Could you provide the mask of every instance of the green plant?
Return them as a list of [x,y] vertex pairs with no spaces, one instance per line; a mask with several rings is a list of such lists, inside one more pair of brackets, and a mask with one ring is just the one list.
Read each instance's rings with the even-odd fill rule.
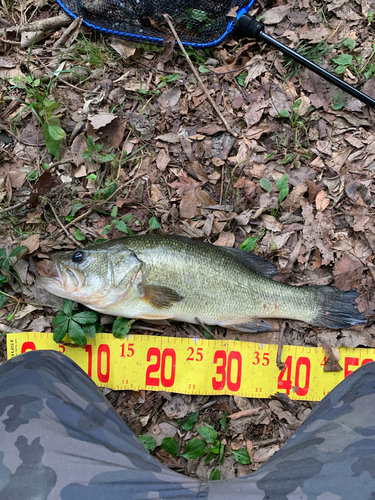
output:
[[119,59],[119,55],[110,49],[102,35],[97,36],[97,41],[92,41],[83,34],[81,33],[80,37],[77,40],[74,51],[71,57],[76,61],[80,56],[80,65],[88,65],[92,68],[96,68],[105,67],[110,60],[114,60],[115,57]]
[[[336,47],[336,45],[331,46],[324,40],[317,44],[313,44],[304,41],[300,41],[296,46],[295,51],[306,58],[316,63],[321,64],[323,63],[322,57],[327,53]],[[286,80],[288,80],[298,73],[301,65],[292,59],[286,56],[284,60],[285,60],[285,69],[289,70],[290,72]]]
[[95,144],[91,135],[84,139],[86,140],[87,148],[83,151],[82,158],[87,159],[96,164],[109,162],[115,160],[115,154],[111,152],[113,148],[109,147],[106,153],[101,152],[103,148],[104,144]]
[[[22,288],[21,281],[16,270],[14,267],[17,262],[17,257],[23,252],[29,250],[24,246],[19,246],[15,248],[7,255],[5,248],[0,248],[0,289],[9,281],[9,277],[12,276],[19,282]],[[2,307],[8,299],[9,295],[0,290],[0,307]],[[11,318],[7,318],[8,322]]]
[[[186,51],[192,61],[198,64],[198,71],[201,73],[205,73],[209,71],[205,64],[207,59],[207,58],[211,57],[211,54],[209,49],[204,49],[203,51],[205,55],[205,56],[202,55],[202,51],[201,50],[197,50],[190,47],[186,47]],[[185,56],[181,50],[179,50],[180,55]]]
[[304,123],[300,119],[300,115],[298,112],[298,110],[301,104],[301,99],[297,99],[293,104],[290,113],[287,109],[282,109],[278,114],[278,118],[285,118],[289,119],[290,125],[294,128],[298,126],[302,126],[305,127]]
[[[375,64],[374,60],[375,52],[375,42],[372,47],[372,51],[370,55],[363,61],[360,56],[354,56],[350,54],[344,53],[340,54],[337,58],[333,58],[332,61],[336,64],[335,73],[339,74],[343,74],[349,68],[358,78],[363,74],[366,79],[370,78],[373,75],[375,75]],[[346,48],[351,51],[355,48],[356,44],[355,40],[350,38],[346,38],[341,42],[342,46]]]
[[87,341],[87,338],[94,338],[97,331],[97,326],[100,328],[97,324],[98,318],[95,312],[87,310],[73,313],[73,307],[74,303],[70,300],[64,299],[62,308],[51,323],[55,326],[53,334],[53,338],[55,342],[61,342],[68,332],[70,337],[77,345],[82,346],[86,345]]
[[243,243],[240,245],[240,249],[248,251],[253,251],[256,247],[258,240],[264,235],[265,231],[265,229],[263,229],[260,234],[256,236],[252,236],[245,239]]
[[245,86],[245,82],[248,75],[248,72],[246,71],[244,71],[236,77],[236,79],[239,85],[243,87]]
[[114,322],[112,328],[112,332],[114,337],[117,338],[123,338],[129,333],[131,326],[134,322],[136,320],[130,320],[122,317],[118,317]]
[[107,235],[111,230],[114,225],[119,231],[123,232],[129,236],[133,234],[130,230],[126,223],[130,222],[132,220],[133,216],[132,214],[125,214],[127,215],[120,217],[122,218],[117,218],[118,212],[118,208],[116,204],[112,209],[111,214],[112,219],[111,224],[110,224],[104,227],[101,234]]
[[46,146],[49,152],[58,159],[61,148],[60,142],[66,135],[64,130],[60,127],[61,109],[61,103],[49,98],[49,94],[51,86],[59,75],[54,78],[50,78],[48,85],[45,85],[41,79],[32,77],[32,75],[26,76],[21,75],[13,78],[13,88],[21,89],[26,92],[26,100],[16,99],[24,105],[23,109],[16,115],[14,127],[16,132],[18,121],[21,115],[25,110],[30,109],[33,114],[41,126]]

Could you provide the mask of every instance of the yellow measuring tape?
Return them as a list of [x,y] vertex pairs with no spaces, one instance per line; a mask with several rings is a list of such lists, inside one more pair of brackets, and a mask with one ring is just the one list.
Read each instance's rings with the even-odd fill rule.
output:
[[325,355],[322,348],[294,346],[284,346],[282,358],[286,366],[282,372],[276,366],[277,345],[262,344],[228,340],[210,340],[186,338],[162,337],[143,335],[129,335],[123,339],[115,339],[112,334],[99,334],[84,347],[71,347],[66,344],[55,344],[52,333],[31,333],[7,334],[7,350],[9,358],[30,350],[42,350],[49,349],[62,352],[76,362],[93,380],[97,385],[118,390],[144,390],[163,391],[187,394],[214,395],[223,394],[245,397],[268,398],[277,392],[288,394],[294,400],[319,401],[340,382],[358,367],[375,359],[375,349],[340,348],[340,363],[344,370],[337,372],[324,372]]

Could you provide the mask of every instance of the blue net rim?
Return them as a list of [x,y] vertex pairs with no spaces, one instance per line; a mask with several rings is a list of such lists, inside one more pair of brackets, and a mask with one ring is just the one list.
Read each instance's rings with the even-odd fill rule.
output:
[[[85,26],[96,30],[100,32],[118,37],[129,39],[129,40],[142,43],[152,43],[159,44],[163,43],[163,37],[158,37],[150,36],[131,33],[105,28],[91,23],[83,19],[82,22]],[[227,27],[222,35],[214,41],[204,43],[181,41],[182,45],[194,48],[201,48],[201,49],[214,47],[219,44],[233,32],[236,26],[236,22],[243,15],[248,12],[256,0],[250,0],[249,4],[239,10],[237,14],[237,19],[236,21],[232,20],[228,21]],[[65,5],[62,0],[56,0],[60,6],[68,15],[75,20],[78,16]]]

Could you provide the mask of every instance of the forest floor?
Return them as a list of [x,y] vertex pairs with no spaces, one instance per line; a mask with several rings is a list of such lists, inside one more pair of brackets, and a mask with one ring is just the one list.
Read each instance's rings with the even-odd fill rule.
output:
[[[52,331],[58,304],[34,295],[36,267],[41,274],[48,255],[55,250],[71,250],[95,242],[127,235],[154,232],[180,234],[221,246],[238,247],[246,240],[246,248],[277,264],[279,280],[292,285],[333,285],[341,290],[357,289],[357,305],[368,321],[367,325],[346,330],[326,330],[287,320],[284,344],[313,347],[327,345],[334,347],[375,347],[374,300],[375,202],[375,112],[305,68],[300,68],[264,43],[230,38],[217,48],[187,51],[215,105],[225,119],[226,125],[206,97],[182,52],[170,44],[156,48],[105,37],[66,18],[54,27],[45,26],[35,39],[35,27],[18,31],[13,28],[63,15],[58,5],[50,0],[1,0],[0,36],[0,281],[0,361],[6,360],[5,331]],[[106,396],[136,435],[145,435],[143,442],[157,458],[177,471],[203,479],[242,476],[255,470],[278,450],[307,417],[315,403],[289,400],[285,395],[263,400],[230,396],[196,396],[147,391],[109,391]],[[324,1],[282,1],[257,3],[253,12],[265,22],[266,32],[288,46],[299,50],[375,99],[375,2]],[[213,337],[276,344],[276,333],[245,334],[213,328]],[[185,446],[200,434],[218,447],[207,464],[207,453]],[[176,323],[166,327],[155,326],[167,336],[198,336],[190,325]],[[143,322],[135,322],[130,333],[160,334]],[[114,318],[102,317],[103,331],[110,332]],[[68,37],[63,33],[71,25]]]

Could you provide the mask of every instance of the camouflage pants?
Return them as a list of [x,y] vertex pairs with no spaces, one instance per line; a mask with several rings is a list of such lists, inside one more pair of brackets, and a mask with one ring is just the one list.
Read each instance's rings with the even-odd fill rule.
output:
[[375,499],[375,363],[369,363],[359,369],[338,386],[317,406],[304,423],[280,451],[252,475],[231,480],[204,482],[177,474],[159,463],[147,452],[88,377],[74,362],[60,353],[49,351],[33,351],[12,358],[0,366],[0,500],[140,500],[144,499],[265,500],[304,500]]

